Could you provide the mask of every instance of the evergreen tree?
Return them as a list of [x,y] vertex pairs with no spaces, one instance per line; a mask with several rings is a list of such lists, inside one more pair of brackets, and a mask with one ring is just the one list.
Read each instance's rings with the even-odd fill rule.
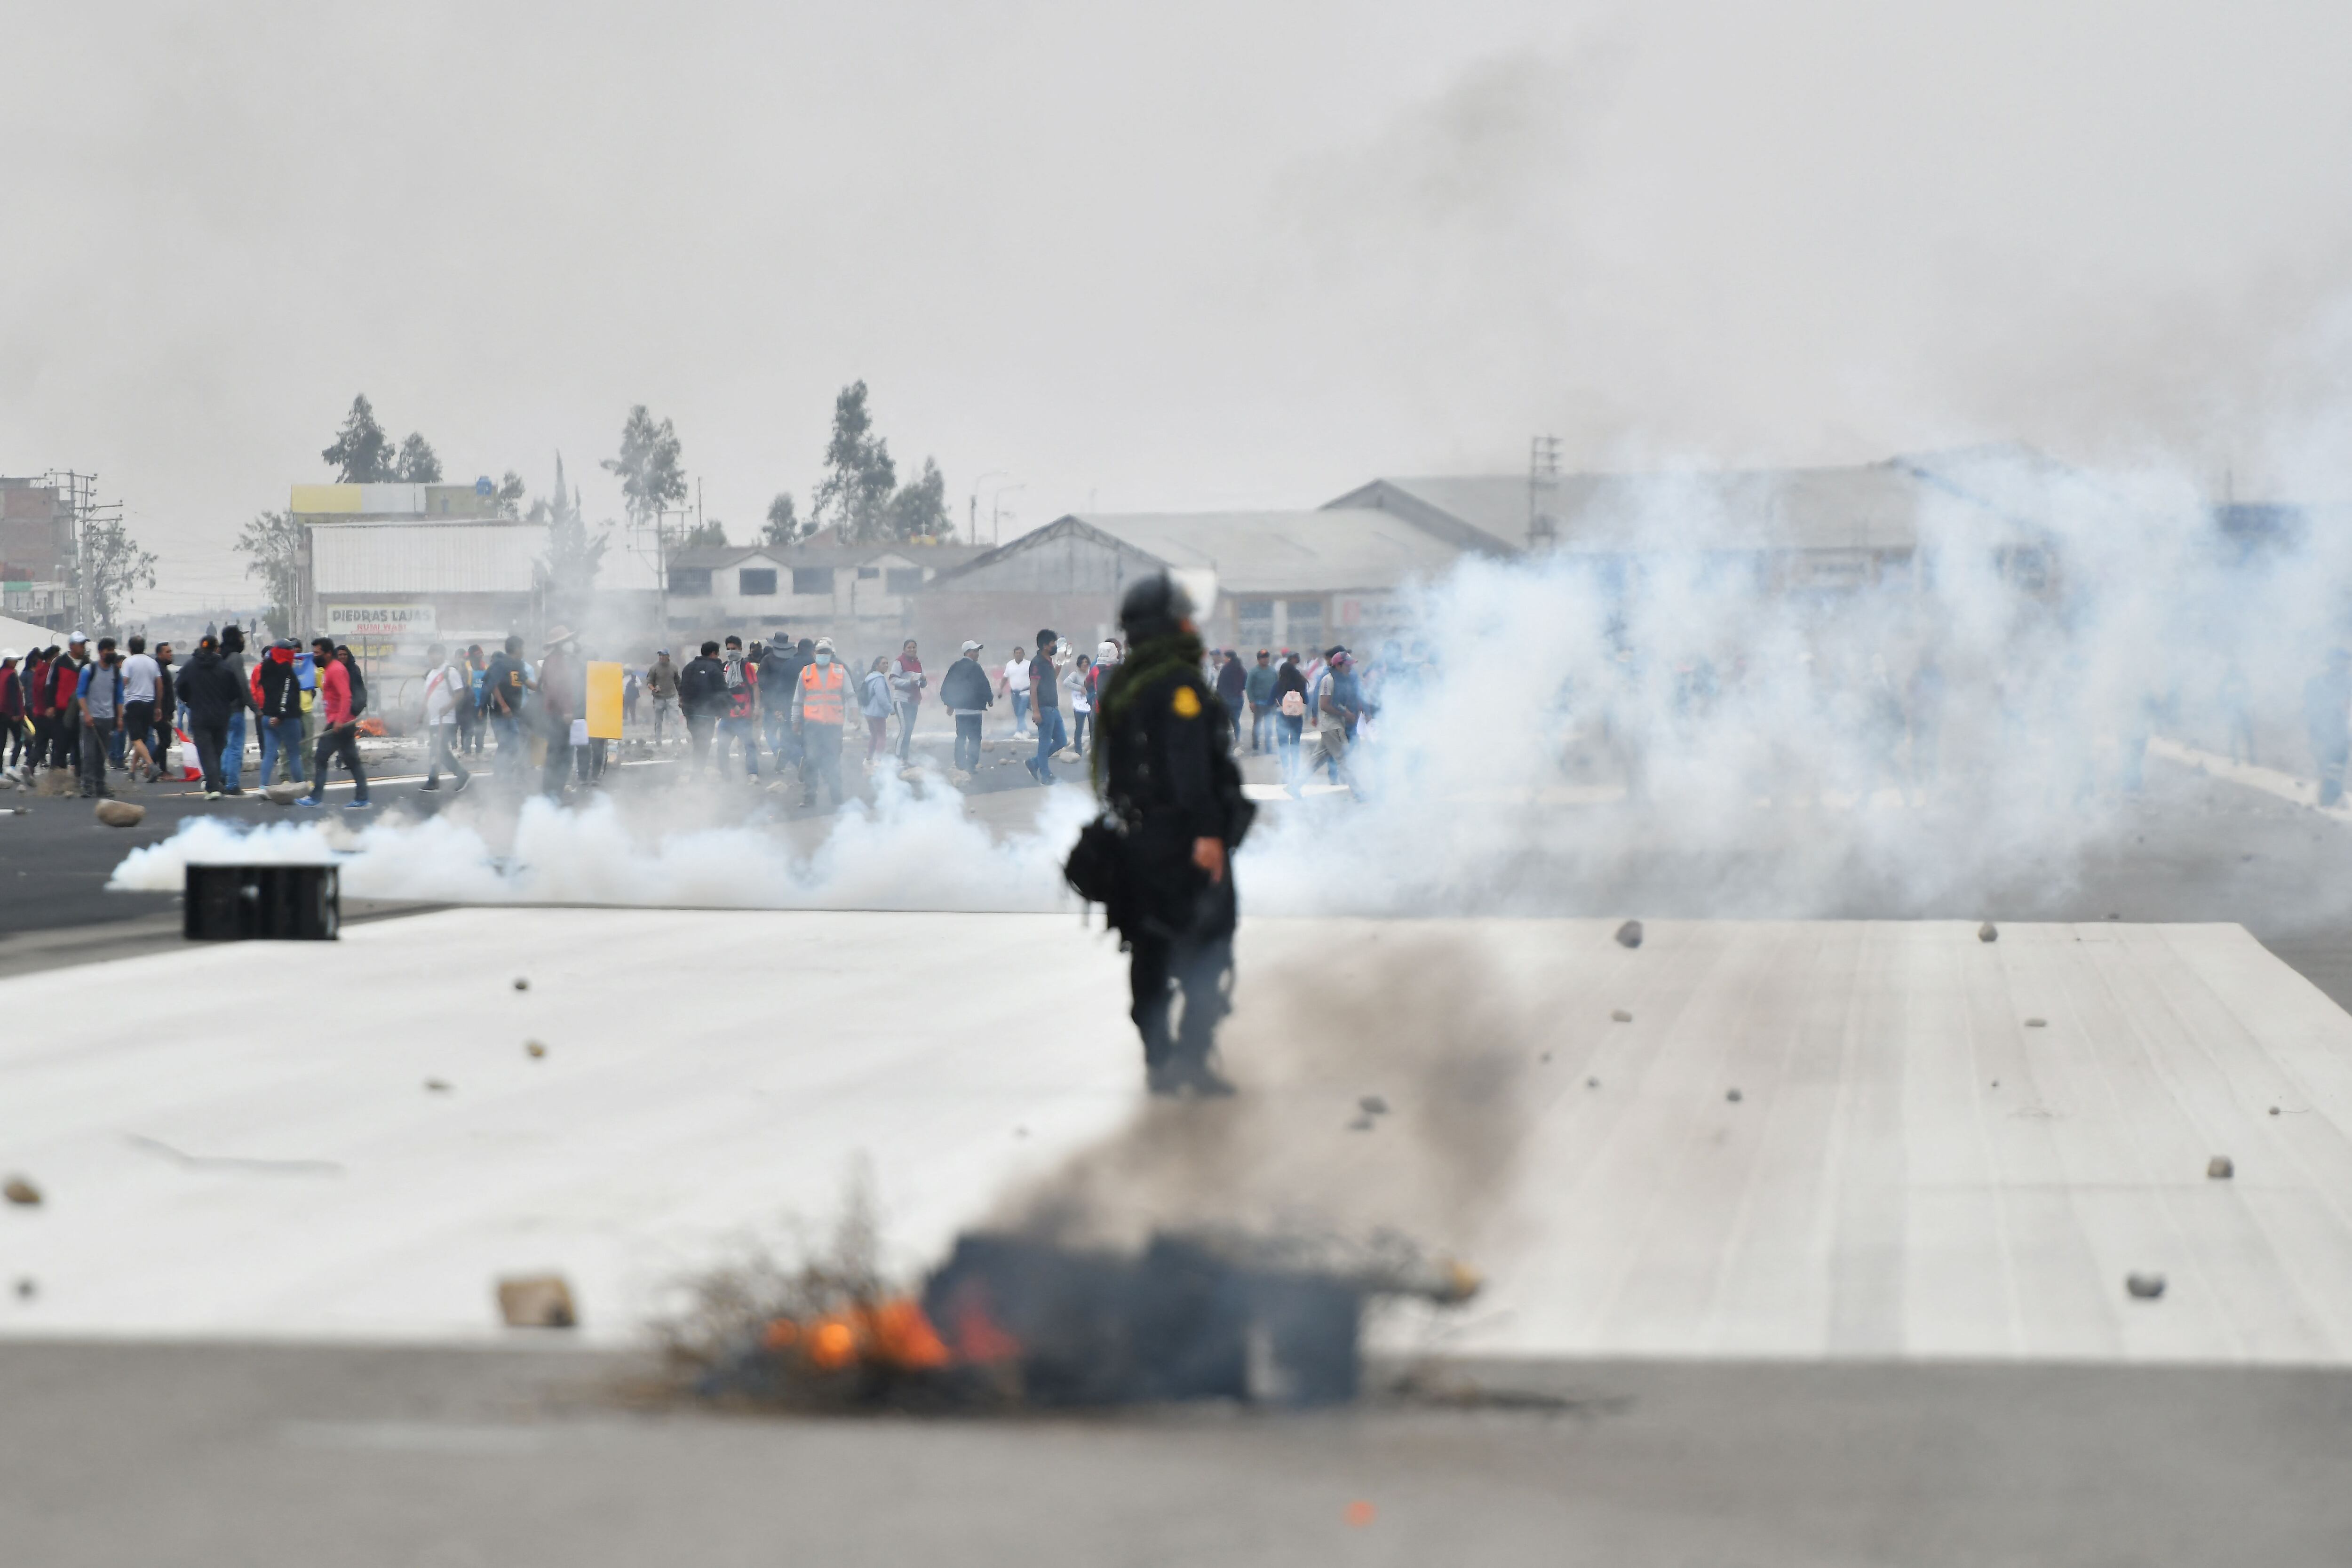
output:
[[861,379],[837,395],[832,433],[825,453],[825,473],[813,495],[812,519],[816,527],[833,526],[845,542],[866,542],[888,537],[887,510],[897,486],[895,465],[888,453],[887,441],[873,433],[866,384]]
[[336,468],[339,483],[373,483],[392,478],[394,460],[391,441],[376,420],[368,399],[362,395],[356,396],[334,443],[321,453],[324,462]]

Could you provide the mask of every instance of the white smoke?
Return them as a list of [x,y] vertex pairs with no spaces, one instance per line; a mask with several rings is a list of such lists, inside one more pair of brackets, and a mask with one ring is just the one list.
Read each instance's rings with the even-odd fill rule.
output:
[[[2163,470],[2087,476],[2024,459],[1981,474],[2008,520],[1954,498],[1920,518],[1922,567],[1894,581],[1791,592],[1757,567],[1766,546],[1701,478],[1634,487],[1598,539],[1534,563],[1470,560],[1416,595],[1412,631],[1370,657],[1381,711],[1352,759],[1358,797],[1270,805],[1236,867],[1247,910],[1260,913],[1633,912],[1714,914],[1967,913],[2000,889],[2063,889],[2083,856],[2133,821],[2151,736],[2224,744],[2224,676],[2239,671],[2271,738],[2299,735],[2302,685],[2344,627],[2352,542],[2323,529],[2243,563],[2230,556],[2192,486]],[[487,816],[384,821],[331,843],[328,824],[237,831],[210,818],[124,860],[114,886],[173,889],[187,860],[341,858],[353,896],[436,900],[991,910],[1071,908],[1057,867],[1089,805],[1081,788],[1055,791],[1032,826],[1000,838],[969,816],[952,791],[913,793],[887,774],[872,806],[846,808],[805,852],[772,826],[529,803],[502,846]],[[2029,571],[2000,553],[2037,540],[2042,563]]]

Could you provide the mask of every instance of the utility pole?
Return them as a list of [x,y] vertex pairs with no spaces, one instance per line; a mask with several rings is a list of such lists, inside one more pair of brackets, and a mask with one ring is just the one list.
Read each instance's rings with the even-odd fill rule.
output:
[[990,479],[1005,477],[1005,470],[990,470],[980,476],[973,483],[969,499],[967,537],[973,544],[977,545],[977,500],[981,489]]
[[1538,435],[1531,439],[1528,487],[1528,547],[1530,553],[1556,543],[1559,532],[1556,504],[1559,482],[1560,438]]
[[1003,494],[1014,493],[1025,489],[1025,483],[1001,487],[992,495],[992,549],[1001,543],[1001,500]]

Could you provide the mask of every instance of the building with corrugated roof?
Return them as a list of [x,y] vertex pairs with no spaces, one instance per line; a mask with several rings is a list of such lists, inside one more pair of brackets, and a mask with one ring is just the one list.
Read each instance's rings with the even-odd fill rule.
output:
[[[400,668],[417,662],[429,644],[495,646],[509,635],[521,635],[535,651],[553,615],[577,615],[581,606],[551,609],[548,526],[502,514],[483,486],[389,484],[293,485],[289,509],[302,531],[298,575],[297,635],[323,634],[351,644],[362,658]],[[588,612],[593,635],[632,657],[654,637],[656,580],[650,563],[615,537],[604,553]]]
[[1399,517],[1467,552],[1504,557],[1553,551],[1617,563],[1685,550],[1755,574],[1759,589],[1769,592],[1831,591],[1925,582],[1943,549],[1980,550],[2002,575],[2030,593],[2045,590],[2054,563],[2043,513],[2057,488],[2077,480],[2069,470],[2025,447],[2004,445],[1896,457],[1869,464],[1790,468],[1380,479],[1328,502],[1332,510],[1376,510]]
[[1218,594],[1202,633],[1215,646],[1305,648],[1381,633],[1400,621],[1404,587],[1444,574],[1463,552],[1459,545],[1411,520],[1374,509],[1072,515],[989,552],[934,582],[925,591],[918,617],[933,641],[978,638],[994,648],[1049,626],[1084,648],[1115,635],[1116,607],[1127,584],[1161,571],[1213,574]]

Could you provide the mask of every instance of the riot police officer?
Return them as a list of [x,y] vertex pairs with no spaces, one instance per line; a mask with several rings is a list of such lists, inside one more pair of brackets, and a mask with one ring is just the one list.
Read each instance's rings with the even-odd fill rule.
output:
[[[1209,1065],[1216,1025],[1227,1009],[1237,908],[1231,862],[1254,815],[1227,742],[1233,731],[1223,706],[1202,676],[1202,647],[1185,591],[1162,574],[1142,581],[1129,592],[1120,609],[1130,652],[1100,689],[1092,771],[1105,803],[1110,890],[1104,902],[1131,954],[1132,1017],[1142,1037],[1150,1090],[1156,1094],[1225,1095],[1233,1087]],[[1182,1012],[1171,1030],[1171,1010],[1181,991]]]

